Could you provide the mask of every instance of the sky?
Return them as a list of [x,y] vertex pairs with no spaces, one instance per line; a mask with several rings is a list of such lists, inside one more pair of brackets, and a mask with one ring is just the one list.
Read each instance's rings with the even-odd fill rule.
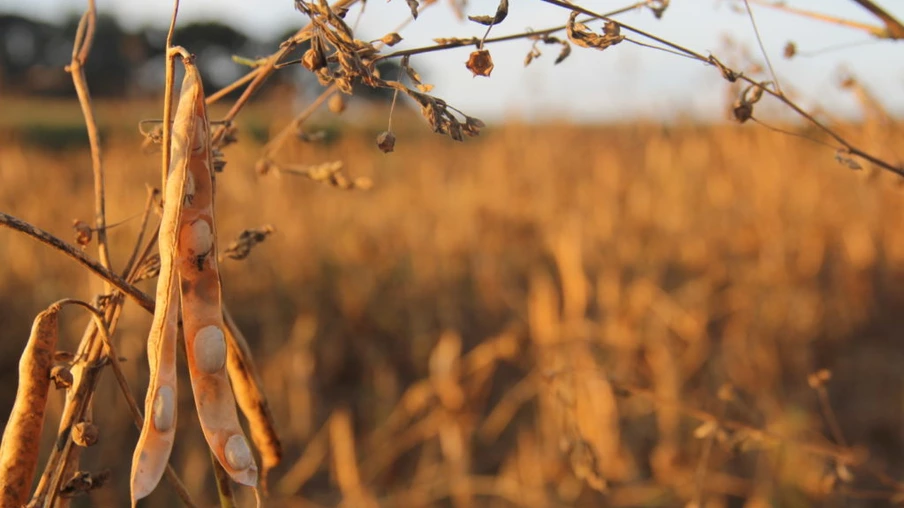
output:
[[[654,120],[672,120],[689,116],[714,120],[726,118],[727,87],[715,69],[698,62],[625,42],[604,51],[574,47],[571,56],[559,65],[553,65],[557,47],[542,47],[544,55],[525,69],[523,62],[531,44],[523,40],[489,46],[496,66],[490,78],[472,76],[464,64],[472,47],[413,57],[410,63],[435,86],[432,93],[471,115],[486,119],[609,121],[639,117]],[[904,113],[904,42],[880,41],[865,33],[752,5],[766,51],[770,55],[780,84],[805,107],[825,109],[837,115],[856,118],[859,110],[852,96],[838,87],[839,77],[847,71],[863,83],[895,114]],[[619,16],[619,20],[706,55],[713,54],[726,63],[738,65],[751,61],[745,54],[762,63],[750,19],[737,0],[673,0],[664,17],[657,21],[649,10],[641,9]],[[220,20],[262,39],[304,25],[306,21],[289,0],[182,0],[179,21]],[[394,50],[431,44],[431,38],[483,36],[484,27],[456,19],[445,0],[441,0],[400,32],[404,39]],[[564,24],[569,12],[538,0],[510,0],[509,16],[491,32],[491,37]],[[126,28],[168,25],[172,2],[158,0],[97,0],[98,10],[116,16]],[[405,0],[369,0],[357,26],[358,39],[375,39],[393,30],[410,15]],[[84,9],[84,0],[0,0],[0,11],[56,21]],[[785,0],[787,5],[878,25],[878,21],[851,0]],[[613,0],[583,0],[574,2],[600,13],[631,3]],[[493,14],[498,0],[469,0],[467,14]],[[877,2],[899,18],[904,18],[904,1],[882,0]],[[781,56],[786,42],[794,40],[801,55],[788,61]],[[353,8],[346,20],[354,24],[359,12]],[[764,105],[764,111],[782,112],[778,106]],[[589,25],[600,32],[600,22]]]

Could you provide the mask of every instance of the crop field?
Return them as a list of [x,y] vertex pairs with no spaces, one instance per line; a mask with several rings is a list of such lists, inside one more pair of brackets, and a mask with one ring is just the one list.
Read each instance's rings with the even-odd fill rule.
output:
[[[344,189],[284,171],[256,172],[261,146],[239,125],[240,142],[223,150],[227,166],[216,178],[220,252],[243,230],[271,225],[274,231],[243,260],[221,260],[223,299],[250,345],[283,449],[282,462],[267,474],[268,506],[532,506],[883,506],[902,497],[898,478],[904,471],[904,350],[901,345],[904,263],[904,208],[899,181],[868,168],[853,172],[818,144],[755,127],[629,124],[598,127],[563,124],[493,126],[461,145],[399,115],[395,153],[382,155],[374,144],[375,131],[323,120],[326,142],[289,141],[275,157],[286,164],[313,165],[342,161],[342,173],[365,188]],[[47,147],[8,127],[0,144],[0,209],[74,243],[73,219],[92,220],[91,155],[82,141]],[[101,281],[58,252],[6,229],[0,236],[0,413],[9,414],[15,394],[16,368],[34,314],[66,295],[86,299],[103,291]],[[104,142],[109,243],[114,270],[123,267],[135,241],[149,187],[159,186],[159,151],[140,150],[137,132],[111,128]],[[82,452],[81,468],[94,473],[108,470],[104,485],[73,499],[73,506],[114,506],[128,495],[127,465],[139,433],[111,373],[103,373],[92,402],[98,442]],[[200,432],[180,351],[179,416],[171,465],[200,507],[216,501],[211,459]],[[123,373],[140,401],[149,376],[145,353],[150,314],[128,302],[113,336]],[[74,352],[88,319],[76,311],[63,311],[58,350]],[[64,393],[52,388],[40,457],[50,454],[63,405]],[[881,151],[904,141],[893,125],[865,141]],[[143,506],[170,506],[179,501],[165,479]],[[115,117],[137,118],[154,115],[135,105]],[[235,487],[241,505],[254,502],[251,492]],[[864,136],[865,126],[839,126],[854,137]],[[137,285],[153,295],[154,279]]]

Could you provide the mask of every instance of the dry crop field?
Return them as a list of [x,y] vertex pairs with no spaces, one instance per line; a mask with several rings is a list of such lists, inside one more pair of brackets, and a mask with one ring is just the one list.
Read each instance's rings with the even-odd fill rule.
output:
[[[670,2],[644,0],[604,14],[564,0],[539,0],[561,10],[563,26],[500,34],[510,2],[499,0],[495,13],[464,17],[465,1],[447,2],[464,20],[481,25],[482,37],[436,38],[431,45],[397,50],[398,32],[364,42],[346,20],[357,0],[294,2],[306,23],[264,58],[235,60],[247,72],[230,85],[205,93],[198,57],[175,41],[178,2],[160,56],[166,83],[162,99],[92,101],[86,74],[96,29],[103,24],[91,0],[74,36],[68,72],[79,102],[6,100],[0,133],[0,411],[8,415],[0,445],[0,507],[136,506],[549,507],[648,507],[883,506],[904,504],[904,353],[900,347],[904,213],[899,125],[853,76],[842,83],[864,109],[862,124],[839,123],[823,111],[806,111],[781,87],[770,60],[739,67],[613,19],[635,9],[660,19]],[[460,47],[471,52],[464,66],[475,76],[489,77],[495,67],[488,44],[530,41],[526,66],[551,44],[562,62],[574,50],[607,51],[623,43],[664,51],[706,66],[732,95],[731,124],[485,124],[436,96],[413,67],[411,57]],[[313,72],[321,94],[294,112],[284,92],[258,95],[271,75],[289,64]],[[881,26],[792,11],[888,39],[904,39],[904,25],[872,1],[856,0]],[[361,85],[389,93],[393,106],[371,108],[345,102]],[[758,104],[762,98],[796,115],[798,122],[770,126]],[[409,0],[400,32],[436,1]]]
[[[225,300],[251,343],[284,450],[283,462],[269,474],[270,506],[332,506],[352,496],[385,506],[639,506],[863,506],[887,504],[899,487],[902,458],[900,311],[904,232],[901,189],[891,177],[843,169],[823,148],[758,128],[626,125],[607,127],[508,124],[463,145],[416,130],[390,156],[377,152],[372,133],[343,127],[332,144],[289,143],[281,157],[313,164],[341,158],[349,175],[373,179],[370,190],[344,190],[287,174],[254,172],[259,147],[243,142],[226,149],[227,169],[218,177],[221,249],[242,230],[270,223],[276,231],[244,260],[221,262]],[[12,136],[0,146],[0,202],[5,210],[69,240],[72,220],[91,216],[90,156],[85,148],[50,151],[18,142]],[[100,292],[100,282],[65,257],[25,237],[3,232],[0,256],[3,414],[12,406],[18,357],[28,334],[29,316],[74,290],[82,296]],[[76,506],[110,506],[127,495],[126,462],[138,436],[111,375],[103,374],[94,402],[100,438],[82,454],[86,471],[112,470],[107,484],[76,500]],[[126,132],[105,145],[110,223],[129,219],[110,230],[111,252],[128,252],[136,234],[146,186],[156,184],[158,155],[136,153]],[[210,461],[184,388],[172,465],[202,506],[215,500]],[[139,399],[147,379],[145,344],[150,316],[128,304],[115,336],[124,372]],[[86,318],[64,312],[60,349],[72,351]],[[168,506],[177,501],[164,481],[146,505]],[[52,393],[47,421],[57,421],[63,397]],[[41,443],[44,457],[57,430],[48,423]]]

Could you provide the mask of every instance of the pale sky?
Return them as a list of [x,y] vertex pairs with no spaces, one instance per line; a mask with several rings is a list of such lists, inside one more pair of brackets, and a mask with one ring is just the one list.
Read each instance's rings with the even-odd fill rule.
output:
[[[571,57],[557,67],[552,65],[558,48],[544,47],[544,55],[525,69],[522,62],[531,45],[527,40],[490,45],[496,67],[491,78],[475,77],[463,66],[472,48],[463,48],[411,58],[411,63],[436,86],[433,93],[468,113],[488,120],[553,118],[586,120],[611,120],[628,117],[669,118],[690,114],[711,119],[724,116],[725,86],[717,71],[700,63],[627,43],[601,51],[574,47]],[[851,96],[837,89],[839,70],[846,69],[869,87],[895,114],[904,112],[904,42],[876,41],[864,33],[753,6],[755,17],[783,88],[797,90],[805,107],[821,106],[840,114],[855,116],[857,109]],[[622,21],[702,53],[713,53],[726,63],[736,59],[739,51],[727,49],[725,39],[730,38],[760,58],[749,18],[731,5],[743,5],[731,0],[674,0],[662,20],[656,20],[648,10],[639,10],[618,17]],[[179,20],[221,20],[253,36],[264,37],[303,25],[306,20],[294,9],[292,0],[182,0]],[[406,39],[394,49],[424,45],[437,36],[482,36],[484,27],[456,20],[443,0],[400,33]],[[503,23],[493,28],[492,36],[564,24],[569,13],[539,0],[511,0],[510,14]],[[116,16],[127,29],[148,25],[167,26],[172,2],[156,0],[97,0],[98,9]],[[375,39],[392,30],[409,15],[405,0],[370,0],[358,28],[359,39]],[[0,10],[53,20],[61,19],[83,8],[85,2],[73,0],[0,0]],[[874,24],[879,22],[850,0],[786,0],[788,5]],[[583,0],[576,3],[601,13],[631,3],[612,0]],[[493,14],[498,0],[469,0],[468,14]],[[881,5],[900,18],[904,17],[904,1],[880,0]],[[782,58],[783,46],[792,39],[803,55],[789,61]],[[353,24],[358,14],[354,9],[346,19]],[[848,48],[821,51],[841,45]],[[598,32],[600,23],[590,25]]]

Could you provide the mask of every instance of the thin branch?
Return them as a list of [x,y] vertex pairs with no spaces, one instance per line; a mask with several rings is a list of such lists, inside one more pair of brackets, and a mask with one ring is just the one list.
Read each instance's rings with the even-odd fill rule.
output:
[[161,192],[165,189],[166,181],[169,170],[171,151],[172,96],[173,92],[175,67],[175,61],[170,54],[179,5],[179,0],[174,0],[174,6],[171,21],[167,35],[164,52],[165,56],[165,71],[164,104],[162,131],[162,157],[161,180]]
[[0,225],[5,226],[25,234],[64,253],[78,262],[137,302],[141,307],[153,312],[154,302],[152,298],[126,281],[122,277],[111,271],[98,262],[86,256],[81,250],[45,231],[6,213],[0,212]]
[[123,270],[123,276],[128,277],[136,263],[141,252],[141,247],[147,228],[151,212],[154,206],[155,199],[161,191],[155,189],[149,188],[146,203],[139,228],[138,235],[134,245],[133,250]]
[[783,3],[778,3],[761,0],[746,0],[757,5],[808,18],[819,21],[854,29],[864,31],[878,38],[888,38],[886,28],[870,24],[858,22],[825,14],[789,6]]
[[855,146],[835,131],[821,122],[790,99],[778,92],[745,75],[732,70],[720,63],[713,57],[706,57],[692,50],[644,31],[614,20],[603,14],[599,14],[585,8],[560,0],[539,0],[539,1],[617,24],[620,28],[642,36],[666,46],[706,64],[718,68],[724,75],[731,74],[733,80],[741,80],[758,88],[769,95],[777,99],[813,125],[831,137],[851,154],[862,158],[873,164],[904,178],[904,168],[893,165]]
[[766,50],[753,13],[748,0],[744,0],[744,4],[753,29],[759,47],[772,77],[777,93],[784,96],[778,77],[768,53]]
[[[94,0],[89,0],[87,10],[80,20],[76,41],[73,47],[72,58],[67,70],[71,75],[85,122],[88,135],[92,164],[94,187],[95,228],[97,233],[98,251],[101,265],[107,269],[111,269],[111,264],[107,236],[105,204],[105,178],[100,143],[100,139],[84,68],[93,43],[96,20],[96,8]],[[105,282],[105,291],[110,292],[110,284]]]
[[[566,24],[541,30],[531,30],[519,33],[489,38],[482,41],[477,37],[463,38],[446,43],[396,51],[375,57],[375,61],[434,52],[447,50],[452,48],[511,41],[552,34],[566,29]],[[650,4],[650,0],[638,2],[626,7],[612,11],[601,16],[609,17],[619,15]],[[578,22],[585,23],[598,18],[594,16]]]
[[904,25],[898,20],[871,0],[852,0],[856,3],[881,20],[885,25],[886,37],[893,39],[900,39],[904,38]]
[[[309,31],[314,27],[313,23],[309,23],[283,44],[279,51],[266,58],[260,66],[249,73],[254,75],[253,79],[227,113],[223,119],[226,125],[219,127],[211,136],[211,146],[218,146],[226,132],[227,126],[238,114],[256,92],[276,69],[279,62],[296,48],[300,36]],[[348,7],[361,0],[338,0],[330,8],[335,9]]]
[[279,149],[292,134],[297,133],[306,120],[333,95],[338,91],[338,86],[334,83],[328,87],[288,124],[278,133],[269,140],[262,150],[265,158],[269,158],[275,151]]

